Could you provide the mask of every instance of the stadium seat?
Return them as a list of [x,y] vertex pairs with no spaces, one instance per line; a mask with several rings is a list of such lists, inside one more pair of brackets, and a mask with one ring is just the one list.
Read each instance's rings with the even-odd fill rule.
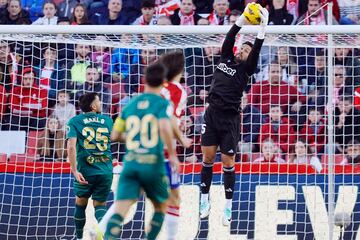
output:
[[30,162],[34,162],[36,160],[36,156],[35,155],[21,154],[14,154],[10,156],[9,163],[15,163]]
[[27,137],[27,142],[26,151],[27,155],[32,155],[30,156],[36,155],[37,146],[37,142],[38,138],[40,132],[38,131],[29,131]]

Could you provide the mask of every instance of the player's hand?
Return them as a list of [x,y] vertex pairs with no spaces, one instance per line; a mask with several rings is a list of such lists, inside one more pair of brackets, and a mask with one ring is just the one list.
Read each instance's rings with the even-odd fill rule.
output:
[[76,171],[74,174],[75,177],[78,182],[82,185],[87,185],[88,183],[80,172]]
[[263,8],[260,9],[260,15],[261,19],[260,26],[264,28],[265,27],[268,25],[269,15],[269,14],[267,9],[263,7]]
[[192,145],[193,141],[191,138],[183,137],[182,139],[182,143],[181,143],[184,148],[188,148]]
[[[248,23],[244,15],[245,14],[241,14],[240,17],[239,16],[235,23],[238,27],[240,27],[245,24],[249,24]],[[243,13],[246,12],[248,9],[248,5],[246,5],[246,7],[243,12]]]
[[173,156],[169,156],[169,159],[172,171],[177,172],[179,172],[179,161],[177,156],[175,155]]

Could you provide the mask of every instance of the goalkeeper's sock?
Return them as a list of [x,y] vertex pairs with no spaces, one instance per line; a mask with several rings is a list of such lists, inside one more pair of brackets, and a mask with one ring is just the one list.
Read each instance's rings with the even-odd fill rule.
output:
[[97,219],[98,223],[100,222],[106,213],[106,206],[96,206],[95,209],[95,218]]
[[85,212],[86,208],[86,206],[83,206],[75,205],[74,222],[75,220],[76,235],[77,239],[82,239],[83,237],[83,230],[86,220]]
[[167,235],[167,240],[175,240],[178,231],[179,219],[179,207],[177,206],[168,206],[167,215],[166,213],[165,219],[165,223]]
[[109,240],[115,239],[119,239],[121,234],[121,231],[124,219],[121,215],[117,214],[114,214],[110,219],[107,225],[106,231],[104,239]]
[[151,221],[151,228],[148,234],[147,235],[147,239],[150,240],[155,240],[161,229],[164,219],[164,213],[159,212],[155,212]]
[[103,217],[99,223],[98,228],[99,226],[99,230],[103,233],[105,233],[107,225],[110,219],[113,215],[115,212],[115,208],[116,208],[115,204],[116,203],[112,204],[110,208],[108,209],[106,213]]
[[225,195],[226,199],[230,199],[230,201],[233,197],[234,188],[235,184],[235,167],[223,167],[224,175],[224,181]]
[[202,164],[201,175],[201,183],[200,188],[201,186],[201,191],[202,195],[204,194],[208,194],[209,192],[212,180],[213,172],[213,164],[208,164],[203,162]]

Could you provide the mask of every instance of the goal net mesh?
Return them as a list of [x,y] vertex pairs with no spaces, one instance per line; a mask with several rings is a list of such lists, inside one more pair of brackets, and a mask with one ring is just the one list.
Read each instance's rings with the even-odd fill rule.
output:
[[[199,218],[199,186],[202,155],[200,148],[200,139],[212,76],[220,59],[223,34],[135,34],[109,35],[87,34],[13,34],[1,33],[0,38],[0,112],[1,126],[0,137],[0,239],[74,239],[74,194],[72,188],[73,179],[66,156],[65,125],[69,118],[80,113],[77,102],[81,93],[97,91],[103,103],[103,113],[115,117],[131,98],[144,90],[144,71],[147,65],[153,62],[163,53],[177,49],[183,50],[186,63],[181,83],[188,92],[187,110],[181,120],[180,127],[184,134],[193,139],[194,143],[189,149],[177,148],[179,157],[182,162],[181,219],[178,239],[331,239],[338,239],[341,233],[338,225],[345,225],[343,239],[360,239],[360,200],[358,192],[360,153],[360,63],[359,56],[360,34],[333,34],[331,52],[328,46],[329,35],[323,34],[268,34],[260,55],[256,73],[251,77],[242,102],[240,117],[241,131],[236,157],[236,180],[231,227],[222,227],[221,218],[225,202],[221,165],[215,163],[213,181],[210,196],[212,207],[210,216],[204,220]],[[142,199],[131,211],[131,220],[124,226],[123,239],[143,239],[150,210],[149,205]],[[241,43],[255,40],[255,34],[239,34],[234,49],[235,57],[240,57]],[[87,209],[86,237],[96,223],[91,205]],[[124,151],[123,144],[112,144],[114,162],[121,162]],[[333,53],[332,76],[328,76],[328,53]],[[333,146],[329,146],[329,121],[333,123]],[[329,162],[335,163],[329,174]],[[112,188],[115,192],[117,174]],[[108,200],[109,205],[113,200],[112,193]],[[220,162],[220,152],[215,157]],[[164,239],[163,232],[159,239]]]

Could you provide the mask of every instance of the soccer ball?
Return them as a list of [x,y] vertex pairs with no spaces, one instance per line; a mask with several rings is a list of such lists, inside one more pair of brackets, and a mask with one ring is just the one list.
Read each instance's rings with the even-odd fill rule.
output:
[[252,24],[255,25],[260,24],[261,20],[260,13],[261,8],[262,8],[260,4],[254,3],[249,3],[247,6],[247,8],[244,13],[244,15],[247,21]]

